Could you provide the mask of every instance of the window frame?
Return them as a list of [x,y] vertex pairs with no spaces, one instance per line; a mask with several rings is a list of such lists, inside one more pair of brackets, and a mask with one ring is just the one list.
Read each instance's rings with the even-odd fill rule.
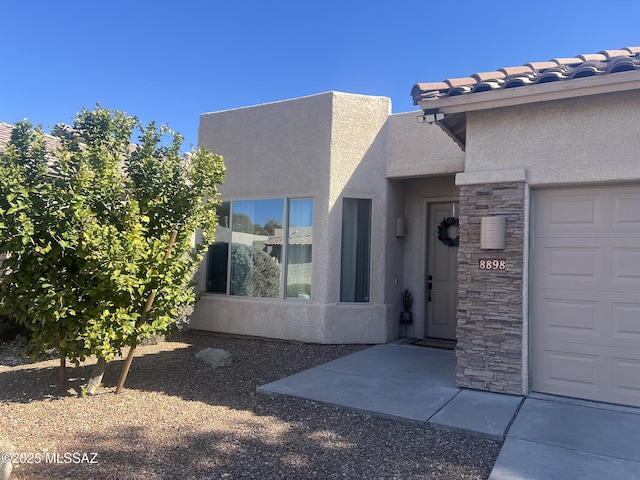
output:
[[[222,204],[229,203],[229,211],[228,242],[226,264],[226,280],[224,292],[208,291],[209,268],[212,266],[209,260],[210,250],[207,251],[207,257],[205,262],[206,268],[205,295],[232,297],[236,299],[250,300],[287,301],[309,303],[313,301],[313,277],[314,253],[312,247],[310,252],[311,262],[311,282],[309,298],[291,297],[287,296],[289,255],[290,205],[291,200],[311,200],[312,204],[311,211],[311,218],[312,240],[314,236],[316,212],[316,200],[314,196],[278,196],[280,197],[257,198],[239,198],[227,200],[222,200]],[[280,283],[280,295],[276,297],[261,297],[238,295],[231,295],[231,279],[233,239],[233,224],[235,212],[234,207],[234,202],[257,201],[283,200],[283,223],[281,263]],[[209,249],[218,241],[214,240]]]
[[[353,305],[366,305],[372,303],[373,256],[373,234],[374,212],[374,201],[372,197],[364,195],[343,195],[341,198],[340,223],[340,247],[339,251],[340,259],[340,279],[338,287],[338,296],[340,304]],[[344,237],[343,225],[345,210],[345,200],[368,200],[370,204],[369,221],[369,235],[368,239],[369,243],[368,274],[368,286],[367,284],[368,293],[366,301],[346,301],[342,300],[342,293],[343,271],[344,267],[342,259],[343,255]]]

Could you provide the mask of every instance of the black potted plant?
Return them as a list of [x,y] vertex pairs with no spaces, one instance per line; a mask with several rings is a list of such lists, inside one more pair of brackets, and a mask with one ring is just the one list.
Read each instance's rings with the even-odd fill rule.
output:
[[412,324],[412,314],[411,310],[413,299],[412,295],[409,289],[405,288],[402,295],[402,301],[404,310],[401,314],[401,324]]

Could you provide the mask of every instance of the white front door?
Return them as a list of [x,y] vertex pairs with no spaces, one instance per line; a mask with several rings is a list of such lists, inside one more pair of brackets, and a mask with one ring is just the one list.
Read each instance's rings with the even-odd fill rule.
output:
[[[438,229],[442,226],[445,219],[457,217],[458,202],[444,202],[442,203],[429,203],[427,223],[427,263],[425,284],[427,287],[425,296],[427,317],[426,322],[426,337],[447,340],[455,340],[456,336],[458,293],[458,275],[457,246],[449,246],[438,239]],[[458,227],[452,226],[447,229],[448,238],[455,239],[458,234]]]

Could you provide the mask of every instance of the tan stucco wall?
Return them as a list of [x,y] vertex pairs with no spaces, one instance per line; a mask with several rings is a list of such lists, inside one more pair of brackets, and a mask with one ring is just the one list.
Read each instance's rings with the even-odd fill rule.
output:
[[227,172],[220,193],[226,200],[272,198],[274,193],[285,192],[291,196],[326,195],[328,187],[325,182],[319,182],[318,178],[328,178],[329,170],[328,157],[330,153],[332,97],[329,93],[292,100],[205,114],[201,115],[199,129],[199,145],[211,149],[216,153],[224,156]]
[[463,171],[464,167],[464,153],[458,146],[439,126],[432,124],[418,123],[415,118],[423,112],[415,111],[406,113],[396,114],[389,117],[387,128],[387,144],[388,158],[386,168],[386,176],[391,179],[408,178],[450,174]]
[[[388,98],[327,92],[322,94],[287,101],[201,115],[198,144],[226,157],[227,175],[220,191],[223,200],[293,197],[314,197],[313,273],[311,301],[241,298],[209,294],[200,301],[191,319],[191,328],[230,333],[325,343],[383,343],[394,337],[385,256],[378,253],[387,251],[391,239],[395,242],[389,219],[396,214],[386,206],[398,200],[390,198],[388,182],[385,177],[386,148],[384,130],[391,106]],[[367,304],[340,304],[339,298],[342,197],[372,198],[373,202],[372,247],[371,302]],[[392,246],[388,255],[394,255]]]
[[525,176],[528,184],[532,187],[571,184],[614,183],[640,179],[640,156],[634,139],[640,137],[640,123],[637,118],[640,107],[640,91],[630,91],[488,110],[467,113],[466,173],[459,176],[459,183],[482,183],[478,180],[486,176],[486,181],[522,181],[517,176],[518,169]]

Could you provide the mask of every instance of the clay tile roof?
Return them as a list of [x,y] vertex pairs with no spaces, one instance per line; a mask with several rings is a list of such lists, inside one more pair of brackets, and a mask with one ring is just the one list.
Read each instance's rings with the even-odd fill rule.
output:
[[460,78],[448,79],[444,80],[444,84],[445,83],[451,87],[455,87],[466,86],[472,85],[476,83],[475,79],[470,77],[466,77],[464,78]]
[[414,91],[417,92],[424,92],[425,97],[431,97],[436,98],[443,95],[440,93],[446,93],[451,86],[444,82],[431,82],[429,83],[421,83],[415,84],[412,90],[412,96],[414,95]]
[[554,58],[545,62],[530,62],[520,66],[505,67],[495,71],[473,73],[467,77],[446,79],[442,82],[418,83],[413,86],[411,94],[416,105],[421,101],[453,96],[468,95],[490,91],[558,81],[567,81],[585,77],[605,75],[634,70],[640,70],[640,46],[634,46],[610,50],[603,50],[597,53],[578,55],[574,57]]
[[583,62],[594,61],[602,61],[607,60],[607,56],[601,53],[597,53],[593,54],[586,54],[578,55],[578,59],[579,58],[583,60]]
[[478,83],[488,81],[505,78],[506,74],[504,72],[498,71],[493,71],[491,72],[481,72],[472,74],[471,77],[475,79]]
[[498,70],[502,72],[507,76],[514,75],[525,73],[532,73],[533,71],[529,66],[523,65],[525,66],[505,67]]
[[545,70],[538,75],[536,75],[534,79],[534,83],[546,83],[566,79],[568,74],[571,69],[566,66],[560,66]]
[[631,54],[632,53],[627,50],[623,49],[620,49],[616,50],[603,50],[597,53],[604,55],[607,59],[612,59],[618,57],[624,56],[627,57],[631,55]]
[[559,65],[568,66],[573,66],[578,65],[583,62],[583,60],[577,57],[570,57],[566,58],[555,58],[551,60]]
[[575,68],[572,73],[572,78],[581,78],[589,76],[593,76],[604,73],[607,65],[603,62],[596,60],[590,60],[583,63]]
[[558,65],[559,64],[553,61],[547,61],[545,62],[531,62],[526,64],[533,72],[537,71],[539,72],[544,71],[548,69],[557,67]]
[[479,83],[471,89],[471,93],[475,93],[489,91],[499,89],[503,83],[501,80],[497,79],[498,80],[487,81]]
[[640,66],[640,58],[624,57],[615,57],[608,63],[607,68],[609,73],[614,73],[633,70]]

